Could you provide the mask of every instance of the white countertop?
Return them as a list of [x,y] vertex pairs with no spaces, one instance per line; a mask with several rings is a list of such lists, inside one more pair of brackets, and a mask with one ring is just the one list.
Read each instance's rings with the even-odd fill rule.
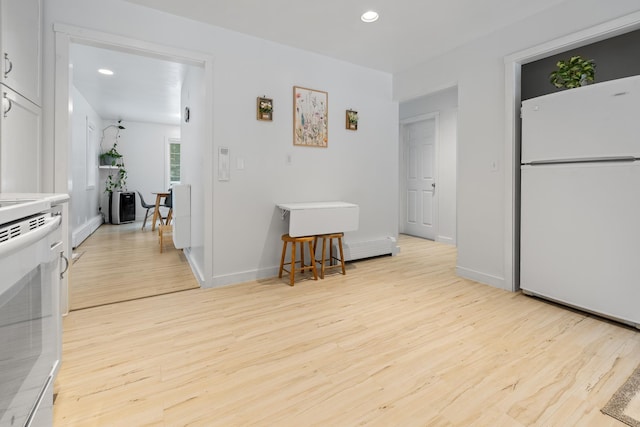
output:
[[5,224],[46,211],[54,205],[66,202],[69,198],[68,194],[46,193],[0,193],[0,224]]
[[0,193],[0,201],[8,201],[31,200],[41,200],[48,201],[52,205],[63,203],[69,200],[69,195],[64,193]]

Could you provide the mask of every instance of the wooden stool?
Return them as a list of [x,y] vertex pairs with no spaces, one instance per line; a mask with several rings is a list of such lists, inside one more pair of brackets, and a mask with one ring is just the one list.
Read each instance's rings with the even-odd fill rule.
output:
[[[296,237],[292,237],[288,234],[284,234],[281,238],[283,242],[283,245],[278,278],[282,278],[283,271],[289,272],[290,285],[294,287],[295,273],[298,272],[302,273],[307,270],[312,270],[314,277],[314,281],[318,279],[314,258],[313,246],[314,236]],[[304,248],[304,243],[308,244],[310,255],[310,265],[305,265]],[[288,264],[284,262],[288,243],[292,243],[291,256],[291,260]],[[300,268],[296,268],[296,243],[299,243],[300,247]],[[290,265],[290,270],[285,270],[284,265]]]
[[[345,265],[343,252],[342,239],[345,233],[335,233],[320,235],[314,237],[314,255],[318,239],[322,239],[322,244],[321,259],[314,261],[321,264],[321,270],[320,277],[324,280],[325,269],[341,267],[343,275],[346,275]],[[333,239],[337,239],[340,256],[339,258],[334,256],[333,251]],[[327,238],[329,241],[329,258],[326,258],[326,244]],[[340,261],[334,265],[333,261]],[[329,265],[325,266],[328,261]]]
[[172,232],[172,225],[160,225],[158,228],[158,232],[160,249],[160,253],[164,252],[163,251],[164,241],[164,235],[167,234],[171,234]]

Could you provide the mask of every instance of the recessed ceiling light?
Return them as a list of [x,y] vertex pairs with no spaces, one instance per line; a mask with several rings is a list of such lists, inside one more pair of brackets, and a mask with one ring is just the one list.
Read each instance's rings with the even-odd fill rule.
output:
[[379,17],[378,13],[374,11],[370,10],[362,14],[361,19],[364,22],[369,23],[377,21]]
[[111,70],[102,68],[97,71],[101,74],[110,76],[114,74],[115,73]]

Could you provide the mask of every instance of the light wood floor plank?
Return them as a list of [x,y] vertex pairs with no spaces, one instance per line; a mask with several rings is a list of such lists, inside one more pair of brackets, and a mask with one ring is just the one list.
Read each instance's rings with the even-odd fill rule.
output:
[[139,222],[117,225],[104,224],[74,251],[80,257],[71,265],[70,278],[70,309],[75,310],[189,289],[194,289],[199,286],[191,271],[188,263],[182,252],[173,246],[170,239],[164,244],[164,252],[160,254],[157,231],[152,233],[149,226],[143,231]]
[[347,426],[361,425],[384,426],[620,426],[618,422],[598,412],[640,362],[640,335],[635,329],[515,293],[506,292],[455,276],[455,248],[402,235],[400,255],[349,263],[346,276],[334,273],[319,281],[303,281],[290,288],[285,279],[270,279],[214,289],[197,289],[71,312],[64,320],[63,364],[56,385],[55,426],[293,426],[316,425]]

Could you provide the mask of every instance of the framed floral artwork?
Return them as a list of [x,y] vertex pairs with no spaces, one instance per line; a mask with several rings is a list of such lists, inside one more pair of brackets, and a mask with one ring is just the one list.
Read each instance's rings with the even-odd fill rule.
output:
[[294,145],[300,146],[321,147],[328,147],[328,93],[326,92],[295,86],[293,87],[293,97],[294,105],[293,111],[294,117],[293,123]]
[[257,120],[272,121],[273,107],[273,100],[265,97],[257,97]]
[[346,129],[356,131],[358,128],[358,112],[353,110],[346,110],[346,116],[345,114],[346,122]]

